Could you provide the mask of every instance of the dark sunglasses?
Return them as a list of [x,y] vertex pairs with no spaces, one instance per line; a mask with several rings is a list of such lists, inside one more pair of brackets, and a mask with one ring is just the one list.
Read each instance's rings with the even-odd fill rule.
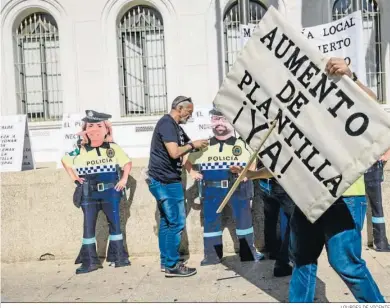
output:
[[189,97],[190,98],[186,98],[179,101],[175,103],[174,107],[178,106],[180,103],[187,101],[191,103],[193,103],[191,98]]

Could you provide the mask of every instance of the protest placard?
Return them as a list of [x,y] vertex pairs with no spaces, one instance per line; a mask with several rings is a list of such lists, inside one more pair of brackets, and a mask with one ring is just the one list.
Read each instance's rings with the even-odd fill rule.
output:
[[274,7],[270,7],[228,73],[214,101],[215,105],[228,119],[253,150],[257,150],[259,145],[266,134],[272,120],[276,119],[277,125],[259,152],[259,157],[310,221],[315,222],[334,202],[351,185],[390,147],[390,116],[347,76],[335,78],[326,76],[325,69],[328,59],[296,29],[287,23]]
[[61,168],[62,166],[61,162],[61,158],[66,154],[73,151],[77,148],[77,142],[80,137],[76,134],[81,131],[82,127],[82,118],[85,117],[81,114],[69,114],[65,113],[67,114],[63,114],[62,124],[59,137],[60,143],[58,158],[57,163],[57,168]]
[[183,129],[190,138],[192,140],[202,139],[206,139],[210,138],[213,134],[211,124],[211,120],[209,112],[213,109],[213,106],[205,107],[194,108],[194,111],[192,115],[192,119],[185,124],[181,125]]
[[345,59],[353,72],[355,72],[361,82],[367,84],[366,71],[365,53],[362,49],[364,40],[363,37],[363,24],[361,11],[356,11],[348,15],[335,21],[329,23],[303,29],[302,32],[309,40],[314,45],[325,55],[331,57],[340,57]]
[[0,168],[1,172],[6,172],[30,170],[35,169],[35,164],[32,153],[29,129],[26,115],[12,115],[10,116],[1,116],[1,132],[0,155]]
[[258,24],[250,24],[246,25],[240,24],[240,30],[241,46],[244,47],[247,42],[250,38],[254,30],[257,25]]

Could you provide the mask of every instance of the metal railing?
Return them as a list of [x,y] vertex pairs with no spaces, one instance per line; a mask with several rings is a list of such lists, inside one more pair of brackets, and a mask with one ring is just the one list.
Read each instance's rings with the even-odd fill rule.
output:
[[[226,10],[223,21],[224,29],[225,62],[225,69],[227,73],[233,65],[240,50],[241,50],[240,29],[240,10],[237,0]],[[249,23],[258,24],[265,13],[267,9],[265,5],[259,1],[250,0],[249,7]]]
[[364,43],[364,47],[363,49],[366,53],[365,57],[366,63],[366,73],[368,86],[377,94],[378,101],[384,101],[385,85],[385,72],[383,71],[382,58],[382,51],[380,19],[380,8],[375,0],[336,0],[334,3],[332,13],[334,21],[345,16],[355,11],[360,10],[362,11]]
[[118,25],[118,32],[120,79],[121,112],[122,116],[149,115],[159,115],[167,112],[166,66],[165,60],[164,31],[163,20],[159,12],[153,8],[139,5],[132,8],[125,13]]
[[63,95],[59,56],[59,35],[57,25],[54,19],[51,15],[44,13],[34,13],[23,20],[17,28],[14,35],[14,40],[16,48],[16,63],[15,61],[17,91],[18,113],[27,114],[29,121],[39,121],[58,120],[62,117],[63,109]]

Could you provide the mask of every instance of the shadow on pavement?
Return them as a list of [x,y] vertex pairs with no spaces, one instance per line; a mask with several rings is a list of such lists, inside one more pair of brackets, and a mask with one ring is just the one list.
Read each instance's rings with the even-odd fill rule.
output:
[[[220,278],[219,281],[229,279],[233,279],[240,276],[257,287],[265,293],[274,298],[278,301],[284,303],[288,302],[288,295],[289,283],[291,276],[279,278],[273,277],[273,272],[274,260],[263,260],[259,262],[241,262],[238,255],[228,256],[224,258],[222,264],[226,266],[226,270],[234,272],[237,275],[230,277]],[[317,278],[316,293],[315,302],[329,303],[326,295],[325,283],[321,279]]]

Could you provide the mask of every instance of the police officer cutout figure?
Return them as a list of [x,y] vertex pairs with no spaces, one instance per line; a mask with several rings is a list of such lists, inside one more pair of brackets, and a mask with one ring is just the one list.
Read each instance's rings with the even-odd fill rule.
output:
[[[244,141],[233,136],[233,128],[219,111],[213,109],[210,112],[214,136],[210,141],[209,147],[197,152],[190,153],[186,165],[186,169],[195,180],[201,181],[202,195],[202,201],[204,212],[204,260],[200,261],[202,266],[220,263],[223,256],[223,251],[221,215],[216,213],[218,208],[234,183],[237,176],[229,171],[229,166],[245,166],[251,155],[251,151]],[[253,184],[251,180],[244,179],[229,201],[236,221],[236,234],[239,240],[240,250],[239,254],[241,261],[257,261],[264,258],[262,254],[256,251],[254,244],[254,238],[252,222],[251,205],[251,200],[253,197]],[[200,171],[196,171],[192,168],[195,163]]]
[[[123,236],[120,229],[120,214],[119,205],[131,168],[131,160],[121,148],[112,141],[112,134],[111,125],[107,120],[112,116],[87,109],[83,125],[83,131],[78,134],[82,136],[79,150],[65,155],[62,159],[63,166],[80,190],[80,198],[79,202],[84,214],[84,226],[82,246],[75,263],[82,265],[76,270],[76,274],[89,273],[102,267],[96,251],[96,244],[95,231],[98,212],[103,209],[109,223],[109,243],[107,257],[107,261],[111,262],[110,266],[121,267],[130,265],[123,241]],[[123,169],[123,174],[120,179],[119,167]]]

